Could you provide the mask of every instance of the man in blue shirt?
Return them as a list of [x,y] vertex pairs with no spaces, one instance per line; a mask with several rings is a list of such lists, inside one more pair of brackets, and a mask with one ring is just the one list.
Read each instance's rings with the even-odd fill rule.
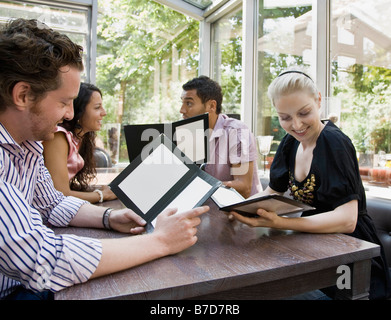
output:
[[129,209],[116,210],[96,206],[74,197],[66,197],[54,188],[50,175],[44,165],[41,141],[53,138],[57,124],[73,117],[73,100],[77,97],[80,83],[80,75],[83,70],[82,57],[82,48],[71,41],[66,36],[52,30],[42,23],[35,20],[16,19],[0,29],[0,299],[17,298],[19,293],[27,293],[29,298],[41,298],[40,293],[54,292],[92,278],[119,271],[170,254],[174,254],[187,248],[197,241],[196,228],[200,221],[200,215],[207,211],[208,207],[194,209],[180,215],[175,215],[175,210],[169,208],[160,214],[153,233],[118,239],[99,240],[68,235],[56,235],[48,226],[68,226],[106,228],[140,235],[144,230],[145,221]]

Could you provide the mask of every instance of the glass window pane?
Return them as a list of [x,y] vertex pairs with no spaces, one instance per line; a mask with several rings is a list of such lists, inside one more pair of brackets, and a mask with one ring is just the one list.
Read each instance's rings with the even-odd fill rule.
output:
[[[24,3],[12,1],[0,1],[0,24],[3,24],[7,22],[12,18],[36,19],[47,24],[51,28],[67,35],[70,39],[84,48],[84,64],[86,69],[90,66],[85,62],[89,60],[89,42],[90,34],[88,16],[88,9],[63,8],[53,5],[47,6],[47,5]],[[84,75],[89,74],[88,70],[85,70]]]
[[224,95],[223,104],[223,112],[227,114],[240,114],[241,102],[242,61],[242,10],[240,9],[226,16],[213,24],[212,29],[213,38],[212,47],[213,52],[212,56],[213,72],[212,78],[220,83]]
[[270,152],[265,159],[261,156],[259,166],[263,173],[265,167],[269,168],[275,152],[279,143],[285,134],[285,131],[280,127],[277,115],[267,95],[268,86],[275,77],[287,68],[299,66],[301,70],[311,73],[313,65],[312,34],[312,1],[305,0],[289,1],[281,1],[265,0],[259,2],[259,14],[258,18],[259,30],[257,46],[258,52],[258,92],[257,119],[256,136],[273,136],[273,139]]
[[331,53],[332,61],[332,97],[328,106],[328,113],[334,113],[338,118],[338,125],[352,140],[358,154],[360,169],[364,182],[371,185],[382,186],[391,186],[391,103],[391,53],[389,49],[391,44],[391,30],[389,26],[389,17],[391,13],[391,0],[375,0],[370,2],[362,0],[349,1],[345,0],[333,0],[332,5]]
[[129,124],[166,123],[182,119],[180,112],[182,87],[184,83],[197,76],[199,53],[199,22],[151,0],[137,1],[120,0],[107,2],[99,0],[97,61],[97,84],[104,92],[104,104],[107,114],[104,119],[105,127],[98,133],[103,146],[109,150],[109,137],[108,133],[113,124],[121,124],[119,149],[116,154],[120,163],[125,163],[129,161],[123,126]]
[[210,0],[184,0],[184,1],[189,3],[201,9],[205,9],[213,2]]

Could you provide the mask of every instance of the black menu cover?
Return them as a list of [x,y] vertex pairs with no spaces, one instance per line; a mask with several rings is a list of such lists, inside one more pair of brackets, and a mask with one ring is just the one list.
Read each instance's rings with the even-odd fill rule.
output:
[[165,134],[181,151],[185,153],[187,157],[200,166],[208,161],[209,143],[209,127],[208,114],[206,113],[194,117],[170,123],[142,124],[124,125],[124,131],[130,163],[132,161],[143,151],[144,147],[161,134]]
[[216,203],[220,210],[229,212],[230,211],[234,211],[248,217],[259,217],[256,213],[259,208],[269,211],[275,212],[279,215],[287,215],[293,213],[302,212],[315,209],[314,207],[305,204],[296,200],[275,194],[256,196],[253,198],[245,199],[237,192],[233,189],[222,186],[211,196],[212,200]]
[[210,197],[221,184],[221,182],[203,171],[195,164],[167,137],[162,134],[146,146],[149,153],[143,152],[136,157],[110,184],[111,189],[123,203],[127,207],[131,209],[149,223],[153,226],[157,215],[167,208],[172,207],[178,208],[178,214],[201,205]]

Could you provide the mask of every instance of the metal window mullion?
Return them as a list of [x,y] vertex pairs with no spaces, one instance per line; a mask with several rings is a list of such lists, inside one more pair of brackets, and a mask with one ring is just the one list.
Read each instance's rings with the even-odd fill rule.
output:
[[212,75],[212,58],[211,60],[212,52],[212,45],[211,40],[212,42],[211,31],[211,23],[207,22],[204,20],[200,22],[199,39],[199,75],[205,75],[209,77]]
[[242,81],[241,114],[243,122],[249,127],[252,132],[255,132],[256,128],[257,96],[257,35],[258,25],[257,21],[258,11],[258,1],[250,0],[243,0],[243,40],[242,63]]
[[89,67],[90,69],[88,70],[89,74],[89,82],[95,84],[96,82],[96,69],[97,47],[97,29],[98,7],[98,0],[92,0],[92,4],[88,21],[89,19],[88,24],[90,29],[89,46],[90,50],[89,51]]
[[330,41],[330,29],[331,7],[331,0],[315,0],[313,10],[313,23],[314,29],[312,46],[315,53],[315,60],[314,67],[316,83],[323,97],[329,97],[331,92],[331,82]]

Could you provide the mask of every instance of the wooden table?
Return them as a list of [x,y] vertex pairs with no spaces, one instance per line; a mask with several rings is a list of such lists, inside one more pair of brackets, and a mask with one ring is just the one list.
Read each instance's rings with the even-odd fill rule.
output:
[[[212,209],[202,216],[202,221],[198,233],[198,242],[192,247],[178,254],[162,258],[128,270],[89,281],[63,290],[55,295],[56,299],[191,299],[278,299],[309,291],[334,285],[342,274],[337,272],[338,266],[351,264],[352,284],[351,290],[339,290],[343,297],[349,299],[366,299],[368,295],[370,272],[370,258],[380,255],[380,249],[377,245],[342,234],[313,234],[282,231],[266,228],[251,228],[238,222],[229,222],[224,214],[210,200],[206,203]],[[119,233],[96,229],[62,228],[55,232],[98,238],[112,238],[125,236]],[[104,203],[104,205],[118,208],[123,205],[118,200]]]

